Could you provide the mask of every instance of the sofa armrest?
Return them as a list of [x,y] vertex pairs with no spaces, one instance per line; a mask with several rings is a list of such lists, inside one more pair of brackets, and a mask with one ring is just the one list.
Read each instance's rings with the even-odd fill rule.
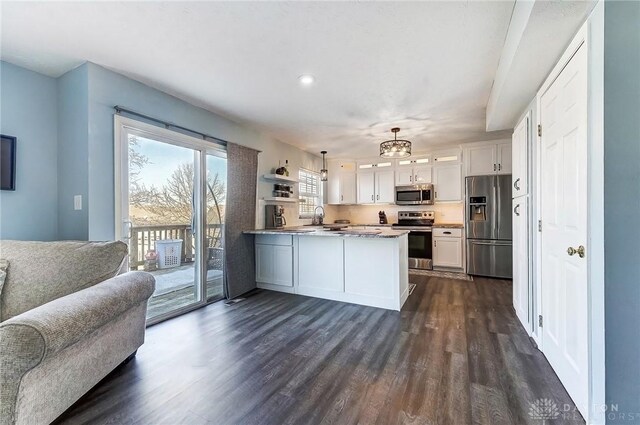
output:
[[[77,342],[129,309],[149,299],[155,288],[155,279],[147,272],[129,272],[107,280],[93,286],[57,299],[0,323],[0,357],[16,350],[21,351],[20,355],[35,359],[39,355],[41,359],[50,356]],[[23,341],[29,341],[26,345]]]
[[0,323],[0,418],[0,424],[11,423],[14,414],[13,407],[20,382],[25,373],[39,365],[45,358],[49,357],[79,341],[128,310],[149,299],[155,288],[155,279],[151,274],[143,272],[129,272],[107,280],[85,289],[54,300]]

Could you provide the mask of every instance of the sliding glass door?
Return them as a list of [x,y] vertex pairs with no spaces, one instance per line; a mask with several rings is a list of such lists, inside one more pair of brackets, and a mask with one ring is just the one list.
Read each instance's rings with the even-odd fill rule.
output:
[[210,142],[124,118],[116,116],[116,234],[129,245],[129,270],[147,270],[156,278],[156,289],[149,302],[147,318],[149,323],[154,323],[190,310],[223,296],[224,262],[224,216],[226,192],[226,156],[223,148]]

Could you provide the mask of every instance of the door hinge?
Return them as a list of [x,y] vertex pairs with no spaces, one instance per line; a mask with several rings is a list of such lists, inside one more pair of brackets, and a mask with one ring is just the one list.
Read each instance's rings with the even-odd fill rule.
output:
[[538,137],[541,137],[542,135],[542,128],[541,124],[538,124]]
[[538,220],[538,231],[541,232],[542,230],[542,221],[540,220]]
[[539,327],[543,327],[543,316],[541,315],[539,315],[538,325]]

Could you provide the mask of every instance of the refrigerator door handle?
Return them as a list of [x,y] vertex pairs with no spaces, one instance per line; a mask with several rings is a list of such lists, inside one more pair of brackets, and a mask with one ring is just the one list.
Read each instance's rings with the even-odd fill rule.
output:
[[498,190],[498,179],[494,177],[493,186],[493,207],[491,210],[491,214],[493,214],[493,228],[491,231],[493,238],[497,239],[500,232],[500,217],[498,217],[498,213],[500,205],[499,203],[500,201]]
[[494,241],[487,241],[473,240],[469,240],[471,244],[475,245],[496,246],[508,246],[512,245],[512,241],[502,241],[498,240]]

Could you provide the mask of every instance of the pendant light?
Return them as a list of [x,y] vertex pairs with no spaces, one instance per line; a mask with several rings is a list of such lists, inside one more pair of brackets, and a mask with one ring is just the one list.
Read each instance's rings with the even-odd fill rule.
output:
[[321,181],[327,181],[328,179],[328,171],[326,165],[325,156],[327,153],[327,151],[321,151],[322,157],[322,168],[320,171]]
[[397,134],[401,128],[395,127],[390,130],[394,133],[394,139],[385,141],[380,144],[380,156],[386,158],[405,158],[411,156],[411,142],[407,140],[397,139]]

